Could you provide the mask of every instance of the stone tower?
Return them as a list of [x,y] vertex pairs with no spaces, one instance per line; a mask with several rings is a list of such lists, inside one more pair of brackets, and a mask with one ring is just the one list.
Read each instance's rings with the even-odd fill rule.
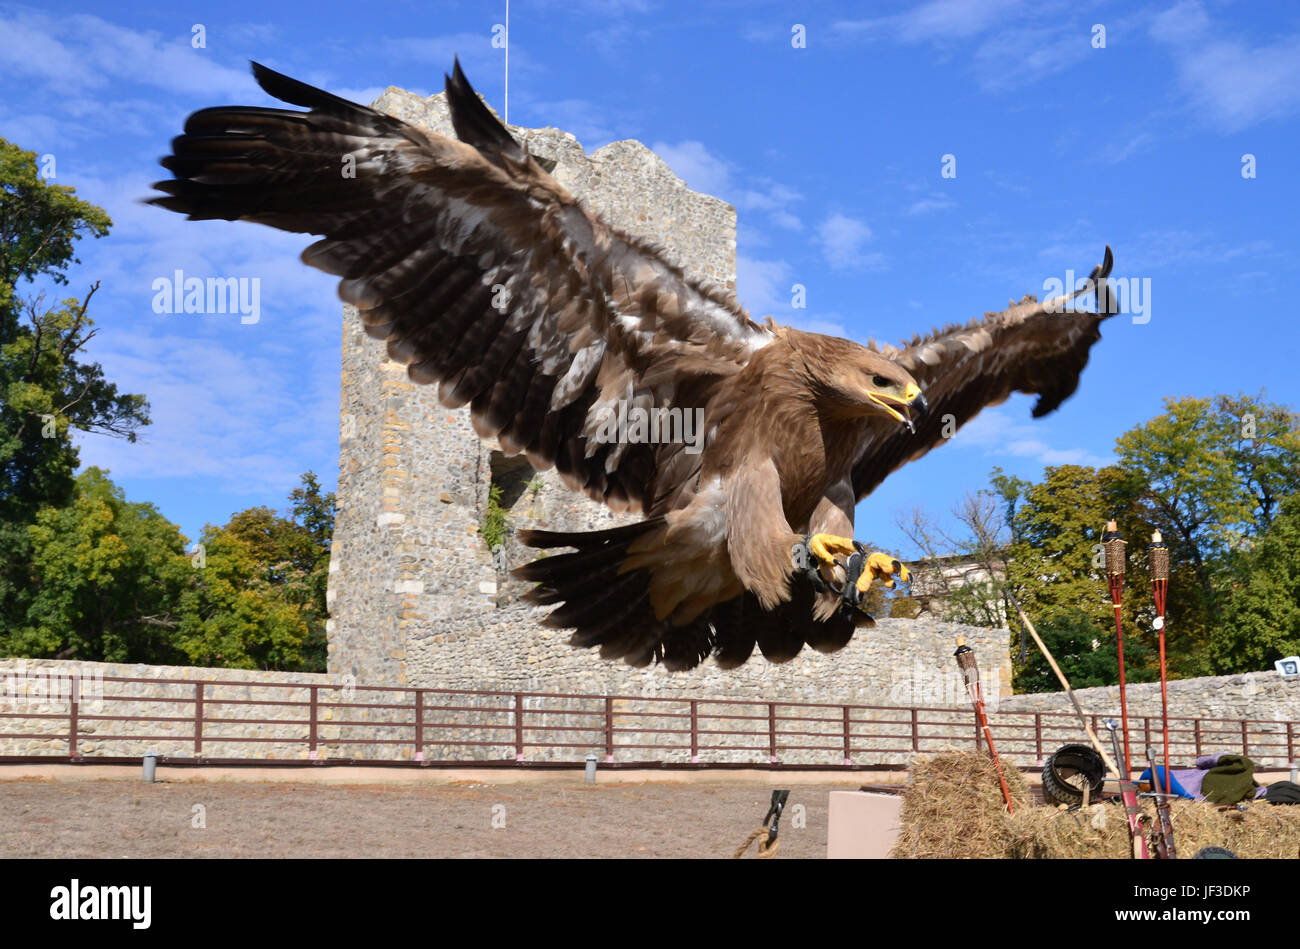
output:
[[[404,367],[387,359],[383,344],[366,336],[353,308],[344,307],[342,353],[339,500],[330,570],[329,671],[355,675],[364,684],[407,684],[413,680],[407,662],[410,644],[433,636],[450,620],[493,610],[514,600],[521,590],[504,572],[524,558],[511,540],[493,557],[480,533],[493,484],[499,487],[497,504],[513,521],[560,529],[589,529],[617,522],[605,508],[564,489],[553,471],[535,473],[522,457],[508,458],[496,446],[481,441],[471,427],[467,408],[448,410],[437,402],[435,387],[411,384]],[[572,135],[553,128],[536,129],[510,129],[537,158],[554,163],[554,176],[619,230],[657,242],[689,273],[735,289],[735,208],[715,198],[690,191],[654,153],[636,141],[615,142],[588,155]],[[443,94],[425,99],[391,87],[373,104],[376,109],[441,134],[454,135]]]

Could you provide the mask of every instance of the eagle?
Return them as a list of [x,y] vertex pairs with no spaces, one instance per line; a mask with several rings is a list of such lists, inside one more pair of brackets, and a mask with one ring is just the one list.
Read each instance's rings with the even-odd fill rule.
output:
[[[897,346],[856,342],[751,318],[732,293],[687,274],[656,245],[616,230],[566,189],[514,138],[470,86],[457,60],[444,88],[456,138],[431,133],[253,63],[254,77],[267,93],[299,109],[227,106],[192,113],[161,164],[173,174],[148,202],[194,219],[242,220],[321,237],[301,254],[304,263],[339,277],[338,294],[416,383],[432,384],[447,407],[468,406],[476,431],[540,470],[554,466],[567,486],[640,521],[592,532],[523,531],[520,540],[544,553],[514,573],[531,583],[529,601],[554,607],[544,621],[607,659],[686,670],[709,658],[732,669],[759,650],[768,661],[785,662],[803,650],[838,651],[869,618],[862,595],[876,578],[891,586],[908,571],[887,553],[867,551],[853,540],[854,508],[890,473],[942,443],[979,412],[1019,392],[1037,395],[1033,417],[1048,415],[1074,392],[1109,307],[1110,248],[1080,288],[1050,301],[1024,300],[964,325],[951,325]],[[699,439],[609,437],[614,412],[688,412],[701,422]],[[1096,313],[1072,301],[1094,291]]]

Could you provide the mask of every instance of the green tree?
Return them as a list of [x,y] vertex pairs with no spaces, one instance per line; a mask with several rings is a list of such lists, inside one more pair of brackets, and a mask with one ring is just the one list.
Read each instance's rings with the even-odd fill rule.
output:
[[67,284],[66,269],[76,262],[75,243],[86,236],[104,237],[112,223],[102,209],[75,197],[75,189],[47,182],[38,175],[35,155],[0,139],[0,636],[11,635],[24,620],[32,596],[31,527],[42,508],[72,503],[78,456],[70,430],[91,431],[134,440],[138,429],[150,421],[144,396],[120,393],[105,377],[100,366],[86,359],[85,346],[97,334],[87,313],[96,286],[79,299],[73,297],[47,309],[42,295],[20,299],[17,285],[43,279],[55,285]]
[[[1118,682],[1118,656],[1112,628],[1108,637],[1099,636],[1096,619],[1082,612],[1070,613],[1057,613],[1050,619],[1034,625],[1074,689],[1114,685]],[[1041,654],[1034,650],[1032,661],[1023,662],[1017,669],[1016,684],[1019,692],[1060,692],[1060,684]],[[1142,637],[1135,636],[1130,629],[1125,638],[1126,668],[1128,681],[1150,681],[1155,677],[1149,666],[1151,649]]]
[[[1101,544],[1106,519],[1116,517],[1128,542],[1122,612],[1128,677],[1137,682],[1154,676],[1138,630],[1149,629],[1151,604],[1144,564],[1148,524],[1138,517],[1134,505],[1135,486],[1130,476],[1119,468],[1069,465],[1047,468],[1040,483],[993,478],[1010,517],[1013,540],[1007,550],[1007,585],[1055,655],[1054,640],[1065,649],[1056,657],[1072,686],[1079,677],[1091,679],[1109,667],[1117,680],[1118,667],[1113,604],[1110,597]],[[1021,648],[1016,665],[1016,686],[1021,691],[1059,688],[1045,660],[1035,649]],[[1009,613],[1010,625],[1024,637],[1017,615]]]
[[1215,638],[1217,654],[1226,655],[1222,635],[1234,635],[1224,624],[1226,607],[1242,569],[1246,550],[1270,526],[1282,499],[1300,489],[1300,416],[1283,405],[1267,402],[1262,394],[1166,399],[1166,412],[1120,436],[1117,443],[1118,465],[1128,476],[1137,521],[1159,529],[1170,549],[1172,568],[1169,597],[1171,667],[1183,675],[1213,672],[1208,643]]
[[1293,494],[1282,501],[1268,530],[1246,555],[1241,584],[1231,595],[1222,624],[1211,635],[1210,653],[1216,671],[1223,673],[1240,673],[1268,668],[1277,659],[1300,652],[1300,494]]
[[91,467],[77,477],[71,504],[42,507],[30,529],[31,563],[36,579],[24,620],[0,635],[0,653],[15,656],[72,658],[102,661],[180,662],[184,655],[174,646],[172,609],[184,579],[183,539],[177,526],[166,520],[150,503],[130,503],[102,470]]
[[326,588],[335,503],[333,493],[322,494],[317,477],[309,471],[289,497],[292,503],[288,517],[261,506],[236,513],[224,527],[207,526],[200,542],[202,549],[192,582],[185,588],[178,605],[180,645],[193,664],[324,672],[326,662]]

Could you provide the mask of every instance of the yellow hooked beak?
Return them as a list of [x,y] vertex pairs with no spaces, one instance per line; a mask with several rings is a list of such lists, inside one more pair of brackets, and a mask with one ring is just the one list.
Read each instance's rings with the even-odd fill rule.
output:
[[914,421],[907,409],[915,409],[918,422],[928,412],[928,405],[919,386],[914,383],[907,383],[902,399],[888,393],[872,391],[868,393],[868,398],[891,414],[894,418],[907,426],[910,432],[915,433]]

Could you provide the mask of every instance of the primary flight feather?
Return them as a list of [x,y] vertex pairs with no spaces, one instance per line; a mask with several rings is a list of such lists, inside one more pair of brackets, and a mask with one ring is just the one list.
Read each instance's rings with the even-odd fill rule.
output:
[[[526,545],[575,549],[519,567],[537,604],[558,604],[547,624],[574,630],[572,642],[639,666],[658,659],[674,670],[693,667],[712,654],[724,668],[743,663],[757,646],[770,661],[786,661],[807,645],[823,651],[838,650],[869,617],[848,607],[872,579],[906,572],[885,554],[858,559],[862,577],[844,579],[842,558],[853,555],[853,507],[895,468],[924,454],[980,411],[1017,391],[1038,394],[1035,417],[1051,412],[1072,393],[1110,307],[1063,313],[1065,300],[1093,291],[1104,304],[1111,251],[1080,291],[1050,302],[1027,300],[964,326],[953,326],[899,347],[869,345],[751,320],[732,294],[686,275],[654,246],[604,224],[527,153],[479,99],[456,63],[445,90],[457,139],[428,132],[254,64],[254,77],[269,94],[310,111],[222,106],[193,113],[161,163],[173,173],[150,202],[195,219],[245,220],[323,237],[304,251],[303,262],[340,277],[339,294],[416,382],[434,384],[444,405],[469,405],[474,427],[540,469],[554,465],[568,485],[619,511],[639,511],[642,522],[587,533],[520,532]],[[690,412],[702,420],[700,444],[607,437],[613,414],[637,409]]]

